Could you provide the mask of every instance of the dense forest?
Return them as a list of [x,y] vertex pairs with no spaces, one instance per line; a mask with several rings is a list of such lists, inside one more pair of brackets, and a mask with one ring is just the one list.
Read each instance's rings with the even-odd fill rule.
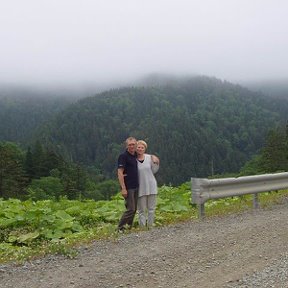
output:
[[24,144],[30,143],[33,138],[35,130],[43,124],[47,122],[63,109],[72,103],[72,99],[48,95],[40,96],[33,93],[32,94],[15,91],[11,95],[0,90],[0,141],[12,141]]
[[275,129],[270,131],[266,137],[263,147],[258,154],[254,155],[250,161],[246,162],[244,166],[241,169],[239,176],[248,175],[262,174],[288,171],[288,122],[285,126],[280,126]]
[[[115,192],[115,182],[108,182],[116,179],[116,163],[118,155],[124,149],[123,142],[130,135],[148,141],[148,153],[154,153],[161,158],[161,168],[157,176],[158,183],[177,185],[190,180],[190,177],[205,177],[228,173],[238,173],[242,167],[242,173],[251,174],[251,166],[257,174],[263,167],[263,159],[259,162],[259,156],[267,140],[267,136],[278,127],[285,127],[288,111],[288,100],[269,97],[257,92],[252,92],[246,88],[213,78],[205,77],[194,77],[164,81],[149,81],[142,86],[113,89],[79,100],[57,97],[44,97],[37,99],[28,95],[19,97],[0,96],[0,133],[3,153],[18,154],[16,163],[22,163],[23,181],[19,181],[19,191],[25,186],[26,196],[46,194],[37,186],[57,185],[58,192],[54,196],[68,195],[72,199],[83,196],[90,197],[94,193],[96,199],[105,199],[104,190],[110,195]],[[33,169],[26,164],[33,158],[34,160]],[[47,168],[39,174],[39,165]],[[49,164],[45,164],[50,158],[55,159]],[[74,180],[67,184],[69,176]],[[48,177],[48,185],[43,178]],[[15,143],[4,143],[9,140]],[[2,162],[5,171],[5,166],[10,160],[6,164]],[[39,151],[43,154],[40,158]],[[67,187],[71,184],[72,188]]]
[[4,141],[0,143],[0,199],[15,198],[23,200],[27,199],[38,200],[46,200],[44,199],[59,200],[60,198],[77,199],[79,200],[84,199],[107,200],[118,192],[119,188],[117,181],[104,179],[98,176],[90,170],[75,163],[65,161],[61,155],[57,155],[54,151],[43,147],[40,142],[36,142],[25,151],[14,143]]
[[157,176],[159,183],[174,184],[179,184],[189,180],[191,176],[204,177],[214,174],[219,174],[236,172],[256,153],[262,148],[267,132],[281,123],[285,123],[288,110],[288,101],[266,97],[260,94],[230,83],[207,77],[196,77],[189,79],[179,80],[169,83],[147,87],[131,87],[111,90],[88,98],[82,99],[71,105],[44,127],[39,135],[39,139],[44,143],[55,147],[68,159],[87,166],[93,166],[106,177],[115,177],[115,163],[118,155],[123,148],[122,144],[126,137],[130,135],[144,139],[149,143],[148,152],[157,154],[161,159],[161,170]]

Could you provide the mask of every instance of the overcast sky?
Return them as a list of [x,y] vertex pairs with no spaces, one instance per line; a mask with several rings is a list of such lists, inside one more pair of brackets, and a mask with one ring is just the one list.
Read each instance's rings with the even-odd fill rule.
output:
[[93,83],[112,80],[123,80],[153,73],[196,74],[211,76],[230,81],[249,80],[268,78],[288,78],[288,0],[282,0],[24,0],[1,0],[0,17],[0,82],[32,84],[33,83],[58,84]]

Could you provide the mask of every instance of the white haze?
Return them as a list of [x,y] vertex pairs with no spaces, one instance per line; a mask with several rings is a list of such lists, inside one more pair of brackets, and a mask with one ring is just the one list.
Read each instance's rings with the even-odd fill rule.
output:
[[151,73],[160,73],[180,75],[207,75],[234,82],[268,79],[288,78],[288,16],[288,1],[284,0],[124,0],[14,0],[6,1],[2,0],[0,14],[0,83],[34,85],[63,85],[85,87],[97,85],[105,85],[110,82],[123,83],[130,79],[136,79]]

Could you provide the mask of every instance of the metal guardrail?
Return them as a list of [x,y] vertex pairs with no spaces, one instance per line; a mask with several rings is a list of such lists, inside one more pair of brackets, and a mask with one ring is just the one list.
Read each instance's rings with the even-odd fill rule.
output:
[[237,196],[248,194],[254,194],[253,203],[254,208],[259,208],[257,193],[279,190],[288,188],[288,172],[282,172],[284,173],[266,174],[233,178],[212,179],[202,178],[191,178],[192,194],[192,203],[197,204],[199,208],[198,215],[201,219],[205,214],[205,208],[204,206],[205,202],[211,199],[216,199]]

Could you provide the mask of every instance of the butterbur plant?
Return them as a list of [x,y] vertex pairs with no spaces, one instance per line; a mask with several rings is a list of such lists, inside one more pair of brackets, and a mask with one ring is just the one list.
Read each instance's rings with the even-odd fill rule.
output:
[[[119,220],[125,208],[123,199],[120,193],[105,201],[84,200],[80,201],[61,198],[57,201],[50,200],[34,201],[30,200],[22,201],[15,199],[4,200],[0,198],[0,262],[15,261],[20,261],[41,255],[52,253],[62,254],[73,258],[76,254],[76,250],[72,247],[98,239],[113,239],[120,236],[115,232]],[[186,220],[197,219],[198,215],[197,207],[191,204],[191,189],[190,183],[186,183],[178,187],[164,186],[158,188],[156,215],[155,220],[155,226],[161,226]],[[251,209],[247,203],[251,203],[245,196],[209,201],[205,204],[207,207],[207,217],[211,217],[216,215],[235,212],[245,209]],[[266,206],[270,203],[277,203],[282,198],[286,196],[287,191],[281,191],[277,193],[264,193],[259,198]],[[138,228],[137,214],[131,232]]]

